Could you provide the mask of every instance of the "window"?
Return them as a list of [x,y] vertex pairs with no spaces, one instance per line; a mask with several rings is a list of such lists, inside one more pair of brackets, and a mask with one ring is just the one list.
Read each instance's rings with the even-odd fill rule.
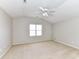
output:
[[30,24],[29,28],[30,26],[30,36],[42,36],[42,25],[40,24]]

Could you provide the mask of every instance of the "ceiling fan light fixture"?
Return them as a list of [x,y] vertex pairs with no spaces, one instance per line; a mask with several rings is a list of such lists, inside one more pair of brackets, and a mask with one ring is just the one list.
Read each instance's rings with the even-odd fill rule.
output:
[[45,8],[45,11],[47,11],[49,10]]
[[42,7],[39,8],[43,11],[44,11],[44,8]]
[[51,14],[56,12],[54,10],[50,10],[46,8],[40,7],[39,7],[42,14],[42,16],[45,16],[48,17],[46,16],[53,15]]
[[48,11],[48,9],[46,8],[41,7],[39,8],[43,11]]
[[42,14],[44,15],[42,16],[48,16],[47,12],[46,12]]

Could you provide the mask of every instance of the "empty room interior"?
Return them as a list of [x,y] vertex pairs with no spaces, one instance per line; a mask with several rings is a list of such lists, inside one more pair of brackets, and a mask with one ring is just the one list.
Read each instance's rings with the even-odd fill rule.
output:
[[79,1],[77,0],[0,0],[0,59],[79,59]]

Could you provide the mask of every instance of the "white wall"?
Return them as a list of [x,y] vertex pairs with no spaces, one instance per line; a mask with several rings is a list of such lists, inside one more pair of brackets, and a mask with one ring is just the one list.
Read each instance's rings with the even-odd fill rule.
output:
[[7,13],[4,13],[1,9],[0,12],[0,58],[6,53],[11,46],[11,19],[5,14]]
[[[42,41],[51,40],[51,24],[48,22],[44,20],[42,20],[38,18],[35,18],[26,17],[22,18],[19,18],[13,19],[13,44],[15,45],[16,44],[20,44],[29,43]],[[30,37],[29,34],[29,24],[34,24],[32,23],[38,24],[42,24],[43,26],[43,36],[39,37]]]
[[51,36],[53,36],[53,40],[57,41],[58,42],[63,43],[76,48],[79,48],[79,18],[71,20],[68,20],[63,22],[57,23],[52,26],[52,31],[53,35]]

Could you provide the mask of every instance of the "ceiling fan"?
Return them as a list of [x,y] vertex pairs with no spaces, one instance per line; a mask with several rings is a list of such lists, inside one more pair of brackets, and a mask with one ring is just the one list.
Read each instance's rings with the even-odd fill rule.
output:
[[39,7],[42,15],[45,16],[54,15],[52,14],[56,12],[54,10],[50,10],[46,8],[40,7]]

